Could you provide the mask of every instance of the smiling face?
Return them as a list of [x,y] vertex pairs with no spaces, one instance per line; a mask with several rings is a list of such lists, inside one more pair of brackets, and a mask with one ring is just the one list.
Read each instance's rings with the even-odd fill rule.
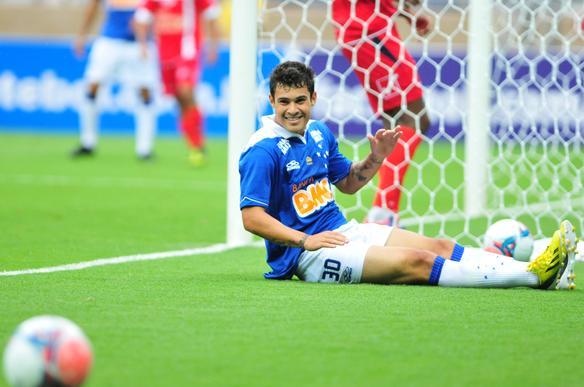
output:
[[274,91],[274,95],[270,94],[269,98],[275,114],[275,122],[289,131],[297,134],[304,135],[307,124],[311,117],[311,112],[316,100],[316,92],[310,93],[306,85],[300,88],[285,86],[278,84]]

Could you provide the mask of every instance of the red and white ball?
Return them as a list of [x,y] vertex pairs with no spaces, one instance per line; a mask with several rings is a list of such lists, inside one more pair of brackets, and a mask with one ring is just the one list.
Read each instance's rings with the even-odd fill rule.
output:
[[91,344],[81,329],[74,323],[66,318],[55,316],[36,316],[21,323],[13,334],[4,352],[4,371],[9,384],[13,386],[32,387],[48,384],[58,384],[68,386],[77,386],[82,384],[90,372],[93,360]]
[[511,219],[503,219],[492,224],[487,230],[484,242],[484,249],[497,254],[508,256],[521,261],[529,261],[533,251],[534,239],[528,228],[521,222]]

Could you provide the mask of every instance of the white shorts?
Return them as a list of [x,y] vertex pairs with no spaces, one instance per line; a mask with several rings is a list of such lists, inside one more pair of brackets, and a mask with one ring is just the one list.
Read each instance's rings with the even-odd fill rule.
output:
[[138,42],[119,39],[115,39],[104,37],[99,37],[94,42],[89,55],[87,67],[85,73],[85,79],[90,83],[102,83],[115,79],[120,82],[128,83],[135,87],[146,87],[152,89],[156,86],[158,78],[157,53],[154,44],[149,44],[147,58],[143,58],[140,51],[140,46]]
[[394,227],[372,223],[358,223],[355,219],[351,221],[335,230],[345,235],[350,240],[346,245],[333,248],[324,248],[314,251],[304,251],[300,256],[298,266],[295,274],[299,279],[309,282],[340,283],[360,283],[365,256],[370,246],[384,246]]

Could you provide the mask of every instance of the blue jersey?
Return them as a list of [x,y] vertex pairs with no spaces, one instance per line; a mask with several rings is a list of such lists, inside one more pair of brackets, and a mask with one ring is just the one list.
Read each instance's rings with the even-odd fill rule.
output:
[[133,41],[135,40],[135,36],[131,26],[131,22],[137,6],[139,2],[138,0],[104,0],[105,4],[105,16],[101,32],[101,36],[118,39]]
[[[272,116],[262,117],[263,127],[253,135],[246,149],[241,156],[239,164],[241,192],[240,208],[255,206],[264,207],[270,215],[288,227],[311,235],[325,231],[334,230],[347,222],[335,202],[331,186],[347,176],[351,167],[351,162],[339,152],[337,141],[326,125],[318,121],[309,121],[304,136],[290,132],[275,123]],[[294,274],[302,249],[278,245],[266,240],[267,261],[273,271],[264,276],[270,279],[290,279]]]

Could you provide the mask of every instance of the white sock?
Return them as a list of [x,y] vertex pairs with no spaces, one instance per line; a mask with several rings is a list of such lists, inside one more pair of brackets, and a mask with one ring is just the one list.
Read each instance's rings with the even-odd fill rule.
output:
[[150,154],[153,150],[155,134],[155,113],[152,104],[148,104],[140,103],[137,109],[135,117],[136,127],[136,155],[143,156]]
[[80,141],[82,146],[86,148],[92,149],[96,147],[98,139],[97,129],[98,113],[95,100],[93,100],[86,98],[82,104],[79,111],[80,117]]
[[470,259],[459,262],[448,260],[438,257],[437,262],[441,259],[443,260],[442,269],[437,282],[438,286],[453,287],[496,288],[506,288],[522,286],[533,287],[539,287],[539,279],[536,274],[527,271],[527,267],[528,263],[524,262],[516,261],[508,257],[500,256],[493,254],[490,258],[482,259]]
[[464,247],[464,253],[463,253],[460,261],[462,262],[470,260],[474,261],[476,260],[480,261],[498,258],[498,257],[505,258],[512,260],[514,260],[513,258],[504,256],[487,251],[483,249],[472,247]]

